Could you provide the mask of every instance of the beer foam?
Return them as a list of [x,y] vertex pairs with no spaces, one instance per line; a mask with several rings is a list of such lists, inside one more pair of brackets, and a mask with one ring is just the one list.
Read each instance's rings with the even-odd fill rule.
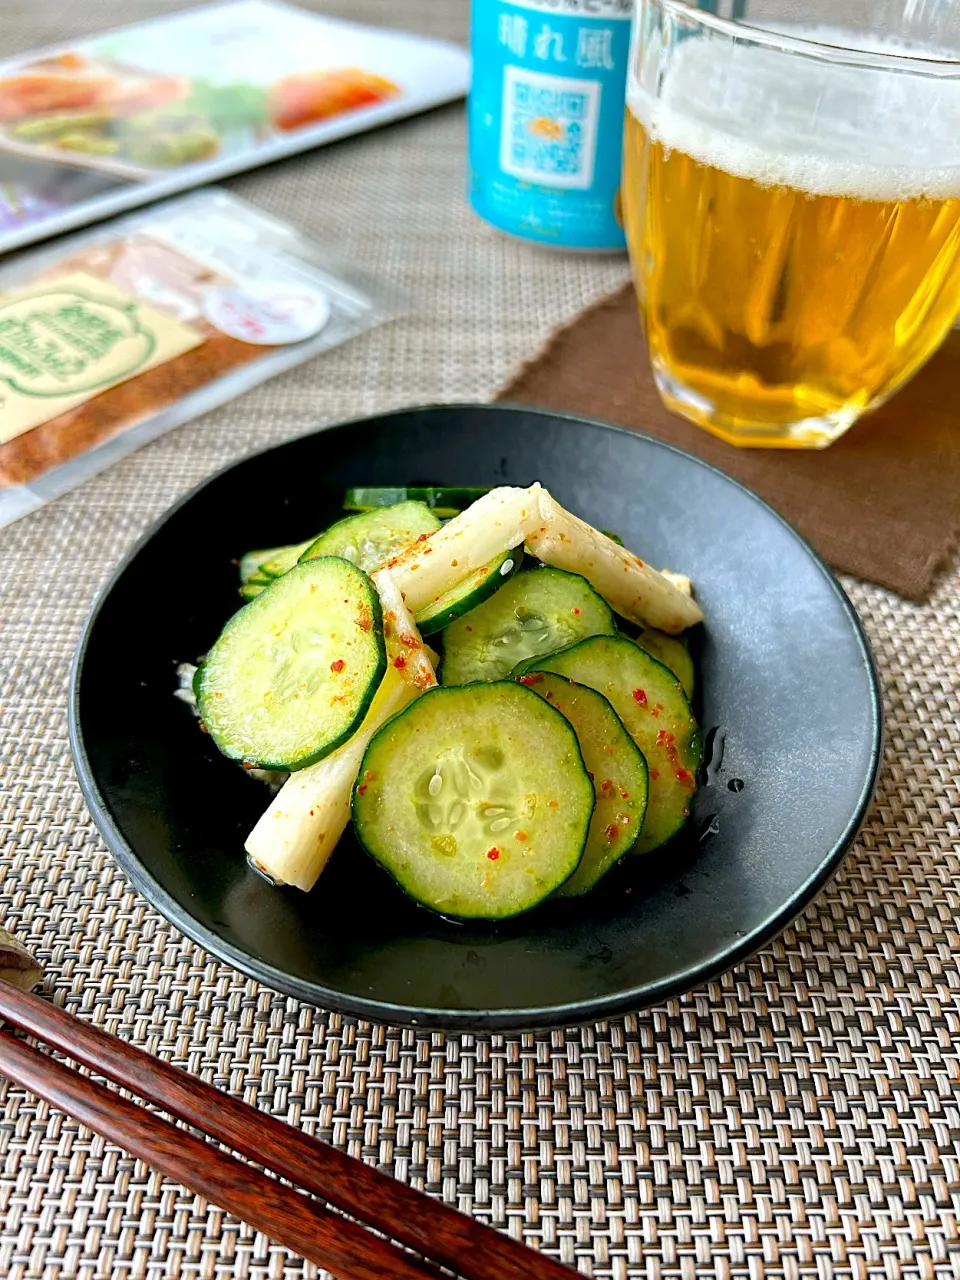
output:
[[[684,152],[699,162],[764,185],[792,187],[810,194],[877,200],[960,197],[960,74],[898,71],[801,56],[773,46],[726,42],[704,35],[676,44],[663,68],[660,96],[655,98],[640,86],[631,67],[627,106],[646,132],[666,149]],[[796,27],[789,33],[826,44],[843,45],[848,39],[842,31]],[[903,45],[874,42],[871,52],[905,53]],[[657,59],[660,50],[648,49],[647,56]],[[945,56],[931,50],[930,58]]]

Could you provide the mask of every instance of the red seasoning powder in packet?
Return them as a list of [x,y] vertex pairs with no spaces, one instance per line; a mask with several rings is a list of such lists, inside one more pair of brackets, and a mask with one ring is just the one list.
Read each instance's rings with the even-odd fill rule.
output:
[[156,435],[396,313],[398,299],[340,266],[333,268],[321,250],[294,231],[222,192],[203,192],[73,238],[64,246],[21,257],[13,270],[0,270],[0,526],[30,511]]

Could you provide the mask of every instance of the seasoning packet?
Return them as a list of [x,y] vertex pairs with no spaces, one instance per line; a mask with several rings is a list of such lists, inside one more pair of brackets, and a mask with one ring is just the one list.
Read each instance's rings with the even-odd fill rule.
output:
[[236,396],[268,378],[393,317],[404,308],[400,293],[337,261],[334,255],[296,230],[224,191],[209,190],[180,198],[24,254],[0,268],[0,526],[6,525],[91,477],[141,445]]

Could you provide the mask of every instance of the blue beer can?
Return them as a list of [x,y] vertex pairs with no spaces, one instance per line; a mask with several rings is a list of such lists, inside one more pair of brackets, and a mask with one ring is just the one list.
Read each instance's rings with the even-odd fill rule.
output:
[[476,213],[496,228],[514,235],[571,250],[616,251],[626,248],[619,207],[626,76],[633,0],[472,0],[472,83],[468,103],[470,199]]

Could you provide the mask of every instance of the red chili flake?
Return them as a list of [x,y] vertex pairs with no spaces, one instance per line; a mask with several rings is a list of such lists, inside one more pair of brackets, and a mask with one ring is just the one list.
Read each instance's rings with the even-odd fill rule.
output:
[[339,673],[343,671],[345,667],[345,660],[341,659],[338,659],[330,663],[330,670],[335,673]]
[[659,771],[655,768],[649,768],[649,775],[651,779],[655,780],[659,778]]
[[547,802],[549,807],[558,807],[558,801],[554,799]]
[[407,647],[413,649],[418,649],[422,647],[420,641],[414,636],[404,632],[400,637],[401,642]]
[[619,834],[619,827],[615,824],[610,824],[605,830],[605,834],[610,841],[616,839]]
[[665,730],[659,730],[657,736],[656,741],[656,745],[661,746],[671,744],[675,742],[675,735]]
[[401,670],[405,668],[406,664],[406,658],[401,654],[396,657],[393,663],[394,667]]
[[529,687],[540,683],[543,679],[542,675],[535,673],[529,673],[519,677],[519,683]]
[[375,772],[369,771],[365,771],[364,775],[365,779],[370,780],[374,780],[377,776]]
[[427,533],[423,533],[417,537],[417,541],[418,543],[426,541],[429,535]]
[[311,817],[315,816],[315,812],[312,808],[309,812],[309,813]]
[[629,793],[626,789],[621,789],[620,794],[623,800],[629,799]]
[[495,846],[487,850],[486,856],[489,860],[494,861],[498,860],[500,856],[500,850]]
[[604,779],[601,784],[600,789],[603,794],[609,796],[614,790],[614,782],[610,779]]
[[594,773],[590,771],[588,771],[588,775],[592,781],[596,780],[595,779]]
[[231,558],[230,563],[235,566],[239,566],[240,560],[236,558]]
[[457,567],[459,563],[457,559],[453,559],[450,563],[451,563],[451,567]]
[[581,612],[580,608],[576,607],[573,610],[574,615],[575,615],[579,616]]
[[250,760],[242,760],[242,767],[246,770],[251,770],[257,767],[255,762]]
[[675,775],[678,781],[687,786],[692,786],[694,782],[693,776],[690,771],[682,767],[675,770]]
[[202,719],[199,723],[199,728],[202,733],[207,734],[208,731]]
[[469,625],[465,625],[465,630],[469,632],[472,632],[473,628]]
[[644,689],[637,688],[632,691],[632,697],[640,706],[647,706],[647,696]]
[[367,786],[365,783],[358,786],[358,794],[362,795],[367,791]]
[[514,838],[522,842],[526,841],[529,838],[526,832],[522,830],[518,830],[518,831],[514,833]]

